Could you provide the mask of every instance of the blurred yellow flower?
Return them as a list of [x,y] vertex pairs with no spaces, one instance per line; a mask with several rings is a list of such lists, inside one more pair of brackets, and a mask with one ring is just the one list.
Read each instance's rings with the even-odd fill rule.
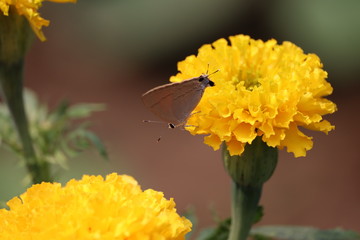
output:
[[38,10],[41,6],[43,1],[49,1],[62,3],[69,2],[76,2],[76,0],[0,0],[0,11],[6,16],[13,13],[11,10],[12,7],[15,10],[14,13],[25,16],[33,30],[41,41],[47,40],[46,39],[41,29],[44,26],[49,26],[49,21],[42,18],[38,12]]
[[184,239],[184,235],[191,230],[191,222],[185,218],[177,215],[173,199],[166,200],[162,193],[150,189],[142,191],[139,185],[131,176],[112,174],[107,176],[105,180],[100,176],[84,176],[81,181],[70,180],[64,188],[58,183],[42,183],[33,186],[19,197],[15,197],[7,203],[11,210],[0,209],[0,239],[5,240],[18,240],[27,239],[38,240],[51,239],[55,240],[72,239],[103,239],[132,240],[155,239],[163,240],[168,239]]
[[326,80],[327,72],[322,69],[322,64],[316,54],[304,54],[301,48],[289,42],[278,45],[275,39],[264,42],[260,40],[254,40],[244,34],[230,37],[230,46],[225,39],[220,39],[211,44],[204,45],[199,50],[197,56],[191,55],[178,64],[179,73],[175,76],[171,77],[170,81],[177,82],[199,75],[207,71],[208,65],[212,69],[219,69],[219,72],[210,77],[215,82],[215,86],[206,90],[201,101],[194,111],[195,113],[188,120],[187,125],[194,126],[186,129],[193,134],[205,134],[205,143],[217,150],[224,141],[231,155],[239,155],[243,152],[245,144],[250,144],[259,135],[268,146],[281,148],[286,147],[288,152],[292,152],[297,157],[306,155],[306,151],[311,149],[313,145],[312,138],[300,131],[299,127],[327,133],[334,128],[328,121],[324,120],[322,116],[336,111],[336,105],[323,97],[331,94],[333,89]]

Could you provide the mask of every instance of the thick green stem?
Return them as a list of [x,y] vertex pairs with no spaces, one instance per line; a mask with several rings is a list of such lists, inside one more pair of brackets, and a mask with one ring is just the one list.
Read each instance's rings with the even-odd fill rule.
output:
[[228,240],[246,240],[256,216],[258,205],[260,199],[261,193],[261,187],[241,186],[237,183],[233,183],[232,196],[231,224],[229,236]]
[[26,162],[26,166],[31,177],[32,183],[39,183],[43,181],[51,181],[49,170],[49,166],[47,162],[41,161],[37,158],[32,144],[32,140],[29,132],[28,123],[25,111],[23,96],[23,86],[22,82],[23,76],[23,60],[11,64],[0,62],[0,83],[2,96],[8,107],[12,117],[22,145],[24,158]]
[[276,148],[269,147],[266,143],[262,141],[261,137],[256,137],[251,144],[246,144],[244,151],[241,155],[235,155],[231,156],[225,143],[222,148],[224,166],[233,181],[232,204],[232,215],[230,231],[228,240],[245,240],[248,235],[257,215],[258,205],[260,198],[263,184],[272,176],[277,164],[278,153]]
[[39,183],[43,181],[50,181],[49,166],[47,162],[37,159],[32,143],[32,140],[30,135],[24,106],[23,93],[23,74],[24,58],[33,38],[33,33],[28,21],[25,17],[18,14],[14,7],[10,6],[8,17],[0,13],[0,87],[3,101],[5,101],[11,114],[13,121],[21,142],[23,154],[29,174],[33,183]]

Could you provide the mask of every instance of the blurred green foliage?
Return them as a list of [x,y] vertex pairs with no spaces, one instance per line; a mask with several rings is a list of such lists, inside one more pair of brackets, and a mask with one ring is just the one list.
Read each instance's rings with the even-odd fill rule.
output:
[[[287,226],[276,225],[272,226],[260,226],[252,228],[250,235],[252,240],[360,240],[360,235],[356,232],[350,230],[346,230],[339,228],[332,229],[328,229],[324,230],[311,227],[297,226]],[[228,239],[228,235],[231,223],[231,219],[227,219],[218,223],[217,228],[209,228],[202,231],[197,239],[198,240],[224,240]]]
[[275,34],[282,39],[292,41],[304,49],[304,51],[316,53],[320,57],[324,64],[324,68],[329,71],[329,80],[333,83],[345,86],[348,84],[360,83],[357,76],[359,72],[360,60],[360,29],[359,25],[360,21],[360,1],[356,0],[331,1],[325,0],[312,0],[298,1],[276,0],[274,6],[269,15],[269,20]]
[[219,38],[226,38],[230,35],[241,34],[249,34],[253,38],[260,38],[264,40],[275,38],[280,42],[285,41],[290,41],[301,47],[307,53],[316,53],[324,63],[324,67],[329,73],[330,82],[340,85],[359,83],[357,76],[359,72],[360,54],[360,30],[359,26],[360,18],[360,1],[356,0],[331,1],[325,0],[310,0],[298,1],[276,0],[260,0],[256,1],[244,0],[200,0],[196,1],[188,0],[179,1],[157,0],[152,1],[142,0],[117,0],[99,1],[79,1],[75,6],[63,6],[63,12],[49,4],[47,8],[52,17],[52,22],[67,25],[63,27],[70,34],[72,41],[81,40],[81,46],[95,52],[99,56],[121,60],[127,63],[139,64],[143,67],[161,63],[158,67],[169,63],[175,70],[177,61],[183,60],[187,56],[195,53],[201,45],[212,42]]
[[[71,106],[67,103],[63,102],[56,108],[52,111],[49,111],[46,105],[40,103],[35,94],[31,90],[26,90],[24,96],[25,106],[28,118],[30,131],[37,157],[42,160],[63,168],[67,168],[68,159],[76,156],[80,153],[92,146],[96,148],[102,157],[107,158],[107,153],[105,147],[97,136],[88,129],[89,122],[73,122],[76,120],[88,117],[94,112],[104,110],[104,106],[100,104],[78,104]],[[22,149],[15,129],[11,117],[5,104],[0,104],[0,146],[4,147],[17,155],[20,159],[24,160]]]

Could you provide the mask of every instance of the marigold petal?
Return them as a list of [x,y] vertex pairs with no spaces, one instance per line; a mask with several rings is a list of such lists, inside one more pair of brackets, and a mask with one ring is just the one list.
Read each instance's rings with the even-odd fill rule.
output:
[[276,117],[275,115],[273,125],[277,127],[283,128],[287,128],[289,126],[290,122],[292,122],[297,112],[297,110],[295,107],[281,106],[277,112]]
[[260,130],[262,134],[267,138],[268,138],[273,135],[274,135],[276,129],[274,129],[272,121],[265,121],[267,122],[263,122],[258,128],[259,132]]
[[310,150],[313,146],[312,138],[307,136],[300,131],[295,125],[296,124],[291,124],[289,130],[288,128],[285,132],[285,136],[284,140],[282,140],[280,145],[284,147],[285,146],[287,147],[287,151],[290,152],[294,153],[294,157],[299,157],[306,156],[306,151]]
[[263,135],[262,136],[263,141],[267,143],[268,146],[273,147],[280,146],[282,139],[283,141],[286,135],[285,133],[285,129],[281,129],[275,128],[274,130],[274,134],[267,136],[265,134]]
[[8,16],[9,9],[9,5],[7,3],[1,2],[0,3],[0,9],[6,17],[7,16]]
[[228,120],[230,119],[224,118],[219,118],[221,119],[217,119],[211,127],[211,132],[219,137],[222,141],[229,138],[231,135],[231,121]]
[[230,109],[231,108],[228,104],[224,103],[222,104],[218,104],[217,109],[220,117],[221,116],[223,118],[227,118],[231,116],[232,112]]
[[317,123],[312,123],[306,126],[306,128],[311,130],[324,132],[324,133],[328,134],[328,132],[335,129],[335,126],[330,123],[329,121],[325,120],[322,121]]
[[[9,9],[10,7],[14,7],[15,10],[18,15],[23,15],[29,21],[30,25],[34,32],[41,41],[45,41],[46,39],[41,29],[42,29],[43,26],[48,26],[50,22],[49,21],[42,18],[38,12],[38,10],[41,6],[43,1],[46,1],[44,0],[21,0],[13,1],[1,0],[0,5],[0,9],[4,14],[6,16],[8,15]],[[57,2],[57,3],[76,2],[76,0],[46,0],[48,1]]]
[[255,124],[256,120],[248,111],[242,108],[239,108],[234,110],[233,118],[236,120],[241,120],[243,122],[251,124]]
[[300,112],[313,115],[314,114],[323,115],[335,112],[336,110],[336,105],[330,101],[326,99],[316,99],[313,97],[315,96],[310,93],[305,93],[301,98],[297,105],[299,113]]
[[32,186],[24,194],[9,201],[10,210],[0,209],[0,239],[5,240],[16,239],[20,240],[25,239],[41,240],[46,239],[119,239],[135,240],[142,239],[184,239],[185,234],[191,230],[191,222],[176,213],[175,204],[173,199],[168,200],[164,198],[164,194],[151,189],[142,191],[136,180],[129,176],[124,175],[110,174],[105,179],[100,176],[84,176],[81,181],[71,180],[63,187],[57,183],[43,183]]
[[237,141],[245,143],[250,143],[256,138],[257,134],[254,126],[248,123],[239,123],[236,128],[232,131]]
[[222,142],[218,136],[214,134],[210,134],[210,135],[204,137],[204,143],[210,146],[215,150],[218,150],[219,149]]
[[243,152],[245,148],[245,143],[240,142],[235,139],[229,140],[231,141],[226,142],[227,148],[231,156],[236,155],[241,155]]

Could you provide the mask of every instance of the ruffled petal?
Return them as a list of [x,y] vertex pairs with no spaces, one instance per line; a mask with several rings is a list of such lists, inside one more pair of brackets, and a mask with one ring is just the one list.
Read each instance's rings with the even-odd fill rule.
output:
[[193,55],[178,64],[179,73],[175,76],[171,77],[170,81],[177,82],[194,77],[206,72],[210,72],[214,69],[220,69],[217,73],[210,76],[211,80],[215,82],[215,86],[206,89],[200,102],[193,112],[200,112],[189,117],[188,124],[196,127],[186,129],[193,134],[206,134],[205,143],[218,150],[221,142],[226,142],[231,155],[242,153],[245,144],[250,144],[256,136],[260,136],[269,146],[281,148],[285,147],[296,156],[305,156],[307,150],[312,148],[312,139],[306,136],[298,130],[298,126],[327,133],[335,128],[323,119],[324,115],[336,112],[336,105],[325,97],[332,93],[332,86],[326,81],[327,72],[323,70],[319,57],[314,54],[305,54],[302,49],[289,42],[278,43],[273,39],[265,42],[252,39],[248,36],[242,35],[230,36],[230,43],[225,39],[220,39],[211,44],[206,44],[200,48],[197,56]]

